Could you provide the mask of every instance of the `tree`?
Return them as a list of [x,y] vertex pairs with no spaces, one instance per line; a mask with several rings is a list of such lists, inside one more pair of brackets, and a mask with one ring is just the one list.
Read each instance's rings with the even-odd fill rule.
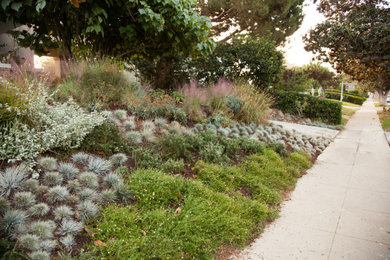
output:
[[2,0],[0,10],[0,21],[12,20],[16,24],[27,25],[28,29],[14,32],[21,46],[31,48],[39,54],[44,54],[50,49],[57,49],[67,57],[72,57],[75,49],[88,48],[93,54],[98,55],[118,56],[122,58],[142,57],[149,60],[157,60],[177,54],[188,56],[211,52],[214,46],[213,41],[207,36],[211,25],[210,20],[206,17],[200,16],[196,8],[196,2],[184,0],[150,0],[146,1],[120,0],[116,1],[110,0],[73,0],[69,1],[27,0]]
[[209,16],[213,24],[211,36],[218,36],[225,35],[221,41],[226,41],[239,34],[245,33],[253,37],[263,37],[274,42],[278,45],[284,42],[288,36],[293,34],[297,30],[301,24],[303,19],[302,9],[304,0],[266,0],[262,1],[254,0],[232,0],[228,1],[224,0],[198,0],[198,4],[202,15]]
[[305,50],[314,52],[318,58],[331,63],[334,68],[339,72],[343,72],[349,75],[354,79],[360,81],[367,81],[374,85],[376,90],[382,97],[382,103],[387,94],[390,90],[390,36],[389,32],[390,24],[390,11],[388,2],[380,0],[371,0],[366,1],[362,0],[326,1],[320,1],[319,10],[323,12],[328,19],[315,27],[304,39],[306,43]]
[[215,51],[210,55],[190,61],[186,66],[190,72],[189,77],[197,79],[202,83],[216,82],[221,78],[226,78],[230,80],[241,78],[251,81],[252,84],[260,88],[265,88],[278,82],[283,63],[283,54],[277,50],[274,44],[268,40],[262,39],[257,40],[242,38],[234,38],[231,43],[222,42],[217,44]]

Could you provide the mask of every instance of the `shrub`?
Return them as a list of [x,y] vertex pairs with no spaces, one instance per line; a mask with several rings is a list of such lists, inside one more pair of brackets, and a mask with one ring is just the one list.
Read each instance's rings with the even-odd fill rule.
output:
[[[365,99],[364,97],[360,97],[360,96],[345,94],[344,92],[343,97],[343,101],[349,102],[354,104],[361,105],[364,103]],[[334,92],[330,92],[326,91],[325,96],[325,97],[329,99],[340,100],[341,93]]]
[[134,144],[138,144],[142,143],[142,136],[140,132],[138,131],[128,131],[126,134],[127,139],[132,143]]
[[160,154],[148,148],[145,148],[141,147],[134,150],[133,149],[132,156],[133,160],[134,159],[136,169],[137,168],[156,168],[160,166],[162,161],[161,156]]
[[30,179],[32,178],[29,179],[25,181],[24,181],[23,185],[24,189],[31,191],[36,191],[39,185],[39,181],[34,179]]
[[57,159],[50,157],[44,157],[39,159],[39,165],[45,169],[46,170],[53,171],[57,169]]
[[59,220],[68,218],[74,214],[74,213],[71,208],[65,205],[64,205],[57,207],[54,211],[54,215],[56,220]]
[[40,246],[44,251],[49,252],[53,251],[56,247],[57,245],[57,241],[55,240],[43,240],[42,242],[41,240]]
[[122,182],[120,182],[114,187],[116,196],[122,203],[126,205],[129,204],[135,200],[135,196],[133,192]]
[[73,236],[69,234],[65,236],[60,238],[60,241],[67,251],[72,251],[73,248],[76,242],[75,241]]
[[83,222],[90,219],[94,217],[98,214],[98,208],[96,204],[88,200],[81,202],[77,207],[77,208],[79,215],[81,221]]
[[29,228],[31,232],[32,233],[42,238],[43,239],[47,239],[53,237],[53,233],[56,228],[56,226],[55,222],[50,220],[45,221],[41,221],[40,220],[32,222]]
[[224,148],[222,145],[215,143],[207,143],[204,148],[199,151],[199,154],[202,159],[208,162],[214,162],[214,163],[226,161],[229,159],[225,156],[224,155]]
[[61,185],[63,181],[63,178],[61,174],[57,172],[47,172],[44,176],[44,183],[49,186],[52,186]]
[[72,235],[76,235],[82,231],[83,227],[83,226],[81,223],[68,218],[64,218],[61,223],[58,233],[60,235],[66,235],[70,234]]
[[160,146],[165,157],[171,158],[174,159],[180,159],[178,158],[188,159],[192,157],[191,150],[193,148],[191,144],[186,140],[186,137],[176,134],[172,134],[170,135],[163,137],[165,138],[160,139],[159,146]]
[[63,177],[67,180],[74,178],[75,176],[79,171],[78,169],[74,164],[70,163],[60,163],[58,167],[59,174],[60,173],[61,173]]
[[245,137],[241,137],[239,140],[241,149],[248,153],[252,154],[255,153],[263,153],[265,149],[265,144],[259,141],[249,139]]
[[177,160],[169,159],[161,165],[161,169],[165,172],[167,173],[178,174],[183,172],[184,170],[184,163],[183,159]]
[[36,201],[36,196],[30,192],[18,192],[16,193],[15,193],[13,198],[14,204],[18,207],[25,208],[30,207],[34,205]]
[[286,113],[295,114],[299,114],[299,111],[297,109],[296,101],[308,103],[303,107],[302,112],[302,116],[316,120],[321,120],[327,123],[332,124],[340,124],[342,116],[342,107],[341,103],[336,101],[326,100],[308,95],[302,94],[295,92],[276,91],[272,92],[275,100],[273,107],[281,110]]
[[86,152],[95,153],[102,153],[109,156],[115,153],[122,152],[128,152],[129,148],[125,140],[121,135],[117,127],[114,125],[107,123],[103,123],[92,130],[85,138],[81,144],[79,149]]
[[65,200],[69,194],[69,192],[67,188],[62,186],[57,185],[57,186],[50,188],[47,193],[47,200],[52,203],[61,202]]
[[28,96],[24,95],[23,91],[16,85],[6,81],[0,78],[0,126],[3,127],[21,117],[24,118],[25,111],[28,105]]
[[4,172],[0,172],[0,194],[1,196],[6,195],[8,196],[13,189],[22,189],[23,187],[23,182],[24,180],[27,176],[27,170],[25,166],[21,165],[17,166],[15,166],[6,168]]
[[83,152],[79,152],[77,153],[72,155],[72,161],[78,164],[85,165],[88,163],[89,158],[89,154],[87,154]]
[[100,195],[100,199],[99,199],[103,204],[112,203],[116,201],[117,199],[117,195],[115,191],[116,190],[110,189],[105,189],[104,191],[103,189]]
[[30,215],[33,216],[42,217],[46,215],[50,210],[49,206],[45,203],[38,203],[30,208],[29,211]]
[[22,245],[23,246],[28,249],[34,251],[34,250],[38,250],[40,246],[39,243],[39,237],[35,235],[27,234],[22,236],[19,239],[19,241]]
[[120,166],[124,164],[128,159],[128,157],[123,153],[118,153],[113,155],[112,155],[109,160],[110,160],[111,164],[115,166]]
[[88,169],[93,172],[100,176],[102,176],[108,172],[110,171],[112,166],[110,162],[106,160],[99,157],[90,157],[88,164]]
[[99,181],[98,177],[95,173],[91,172],[84,172],[80,174],[78,178],[79,178],[80,183],[89,188],[94,188],[98,187],[99,183]]
[[30,255],[29,255],[32,260],[50,260],[50,254],[48,252],[40,250],[32,252]]
[[6,211],[0,221],[0,230],[4,231],[8,236],[10,236],[14,235],[14,232],[18,230],[21,227],[23,227],[27,219],[28,214],[24,211],[11,209]]

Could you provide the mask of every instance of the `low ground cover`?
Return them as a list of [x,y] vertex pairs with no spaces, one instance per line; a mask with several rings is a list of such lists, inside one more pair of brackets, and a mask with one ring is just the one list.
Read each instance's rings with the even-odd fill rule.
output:
[[378,114],[382,127],[385,131],[390,132],[390,112],[386,111],[387,112],[382,111],[378,111]]

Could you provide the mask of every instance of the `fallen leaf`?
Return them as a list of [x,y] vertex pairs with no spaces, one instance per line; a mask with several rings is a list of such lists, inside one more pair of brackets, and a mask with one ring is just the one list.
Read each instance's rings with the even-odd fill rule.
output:
[[196,176],[198,175],[194,174],[191,176],[195,179],[198,177]]
[[103,155],[105,153],[103,151],[99,151],[98,153],[99,155]]
[[94,245],[97,246],[109,247],[108,246],[108,245],[100,240],[96,240],[95,242],[94,240]]
[[181,212],[181,208],[179,206],[175,211],[176,214],[179,214]]
[[152,193],[153,199],[155,198],[155,192]]
[[84,229],[88,234],[92,236],[97,235],[97,233],[92,232],[89,228],[85,227]]

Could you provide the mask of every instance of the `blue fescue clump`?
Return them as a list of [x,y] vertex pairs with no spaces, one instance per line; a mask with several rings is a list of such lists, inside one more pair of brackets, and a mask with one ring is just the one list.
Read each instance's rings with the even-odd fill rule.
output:
[[61,173],[64,178],[64,179],[68,180],[74,178],[75,176],[79,171],[78,169],[74,164],[70,163],[60,163],[58,167],[58,171]]

